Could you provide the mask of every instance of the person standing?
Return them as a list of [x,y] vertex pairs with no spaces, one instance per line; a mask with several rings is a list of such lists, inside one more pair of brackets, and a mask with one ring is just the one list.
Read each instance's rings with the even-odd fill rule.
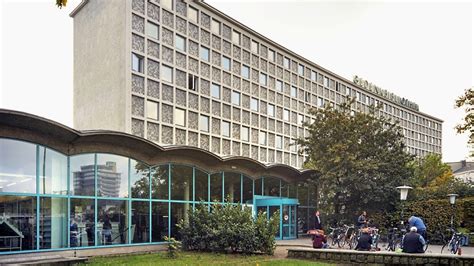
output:
[[367,225],[367,215],[366,211],[363,211],[361,215],[358,217],[357,222],[357,226],[360,228],[366,227]]
[[319,211],[318,209],[315,213],[315,216],[314,229],[318,230],[322,230],[323,229]]
[[424,249],[425,241],[423,237],[418,233],[417,232],[417,228],[414,226],[410,228],[410,232],[404,236],[403,240],[402,241],[402,251],[405,253],[424,253]]

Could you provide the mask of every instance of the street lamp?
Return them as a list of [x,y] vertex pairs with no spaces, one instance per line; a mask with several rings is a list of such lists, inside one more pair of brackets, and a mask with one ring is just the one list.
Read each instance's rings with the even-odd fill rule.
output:
[[408,193],[409,190],[413,188],[412,187],[404,185],[403,186],[395,187],[400,190],[400,199],[402,203],[401,216],[401,222],[403,225],[403,215],[404,205],[404,201],[406,201]]
[[453,228],[453,222],[454,216],[455,206],[456,196],[457,198],[458,194],[448,194],[447,196],[449,197],[449,201],[452,207],[451,224],[451,228]]

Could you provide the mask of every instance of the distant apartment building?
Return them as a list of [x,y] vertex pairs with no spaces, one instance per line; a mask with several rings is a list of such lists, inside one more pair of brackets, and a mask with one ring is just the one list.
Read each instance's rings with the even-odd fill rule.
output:
[[462,160],[458,162],[448,162],[447,164],[451,167],[453,174],[456,178],[465,182],[474,182],[474,162],[469,162],[465,160]]
[[[97,188],[99,196],[112,197],[119,197],[120,188],[121,182],[121,177],[122,173],[117,172],[116,162],[106,162],[106,165],[97,165]],[[86,165],[81,167],[81,171],[73,172],[74,191],[80,195],[90,195],[94,194],[95,174],[95,165]],[[90,191],[84,191],[86,190],[92,190]]]

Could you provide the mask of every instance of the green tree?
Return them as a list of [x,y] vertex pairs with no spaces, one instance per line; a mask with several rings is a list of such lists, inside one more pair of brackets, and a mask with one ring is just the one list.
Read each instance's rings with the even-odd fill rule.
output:
[[442,161],[441,155],[437,154],[428,154],[428,155],[418,160],[413,160],[414,174],[412,182],[412,186],[424,188],[436,184],[432,184],[436,179],[438,186],[443,176],[446,182],[452,176],[452,172],[450,166]]
[[[465,113],[464,122],[456,126],[456,130],[458,134],[461,134],[467,132],[469,133],[469,139],[468,143],[473,146],[474,142],[474,88],[473,86],[465,91],[463,95],[456,99],[455,104],[456,108],[460,108],[464,107]],[[471,155],[474,155],[474,152],[471,152]]]
[[301,146],[300,152],[305,152],[308,156],[305,167],[313,169],[319,172],[319,178],[311,180],[319,186],[320,195],[319,208],[329,214],[334,213],[337,219],[345,218],[353,220],[354,215],[362,209],[388,212],[393,210],[398,199],[398,192],[394,188],[407,182],[412,175],[412,171],[409,165],[413,157],[407,153],[400,127],[380,114],[378,108],[371,108],[369,112],[352,111],[350,107],[355,105],[354,100],[348,99],[337,107],[327,106],[322,109],[311,109],[310,114],[315,118],[312,124],[307,123],[303,124],[309,132],[309,136],[297,140],[297,144]]

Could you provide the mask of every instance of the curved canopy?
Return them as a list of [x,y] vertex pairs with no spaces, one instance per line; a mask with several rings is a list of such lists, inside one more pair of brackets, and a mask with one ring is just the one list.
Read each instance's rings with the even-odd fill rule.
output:
[[241,156],[231,156],[221,157],[207,150],[191,146],[162,146],[140,137],[121,132],[105,130],[95,130],[79,131],[48,119],[27,113],[12,110],[0,109],[0,137],[19,139],[50,147],[68,155],[92,152],[104,152],[117,154],[137,159],[150,165],[154,165],[167,162],[194,165],[210,172],[225,171],[237,171],[252,177],[273,176],[289,181],[306,180],[317,173],[313,170],[299,170],[286,164],[274,164],[266,165],[256,160]]

